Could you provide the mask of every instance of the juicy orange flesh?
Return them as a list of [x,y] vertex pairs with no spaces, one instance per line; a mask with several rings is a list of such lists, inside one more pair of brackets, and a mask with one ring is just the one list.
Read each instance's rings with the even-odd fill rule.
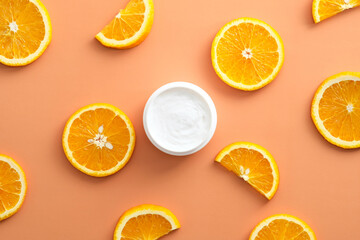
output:
[[255,239],[258,240],[274,240],[283,239],[302,240],[306,240],[310,239],[310,237],[308,233],[304,231],[303,227],[298,224],[294,222],[282,219],[276,219],[271,222],[266,226],[263,227],[258,233],[258,234]]
[[246,181],[261,193],[264,194],[268,193],[272,189],[274,178],[271,166],[269,162],[260,152],[250,149],[243,148],[239,148],[231,151],[229,154],[225,155],[221,161],[221,164],[230,171],[234,172],[237,176],[243,176],[247,169],[249,169],[249,173],[245,175],[250,179],[246,180]]
[[[0,0],[0,10],[1,14],[0,23],[0,54],[8,59],[15,59],[24,58],[35,52],[39,47],[45,35],[45,27],[42,16],[37,7],[32,3],[27,0]],[[15,30],[17,25],[17,31],[11,31],[10,25]]]
[[360,0],[350,0],[349,3],[345,3],[345,1],[343,0],[321,0],[319,4],[318,13],[320,16],[320,21],[335,15],[349,8],[354,8],[352,7],[360,6]]
[[131,240],[135,239],[140,240],[154,240],[159,238],[164,235],[168,234],[172,229],[170,222],[163,217],[159,215],[153,214],[144,214],[129,220],[124,227],[121,234],[121,240]]
[[[279,47],[276,41],[264,27],[251,23],[239,23],[241,24],[230,27],[219,41],[216,51],[217,55],[217,60],[220,70],[228,76],[233,81],[247,85],[254,85],[269,77],[273,72],[277,65],[279,60]],[[250,59],[243,56],[243,51],[246,49],[250,49],[252,55]]]
[[4,213],[7,210],[14,208],[15,206],[18,202],[20,198],[21,188],[22,187],[19,174],[18,173],[15,169],[11,167],[9,163],[2,161],[0,161],[0,214]]
[[[331,135],[346,141],[360,141],[360,81],[347,80],[339,83],[336,83],[327,88],[323,94],[322,98],[319,103],[319,115],[325,127]],[[347,108],[352,108],[350,113]]]
[[[71,126],[68,140],[68,144],[74,158],[79,164],[91,170],[98,171],[102,170],[104,171],[115,167],[124,157],[127,153],[130,141],[130,132],[124,120],[109,109],[99,108],[98,109],[87,111],[81,114],[79,118],[75,119]],[[101,125],[104,128],[102,134],[107,137],[107,141],[114,147],[110,149],[105,146],[101,148],[92,143],[89,143],[89,139],[94,139],[99,132]]]
[[125,9],[121,9],[119,15],[116,17],[101,31],[104,35],[106,37],[110,39],[121,40],[127,39],[133,36],[138,32],[142,25],[144,21],[145,15],[144,16],[145,10],[145,3],[141,0],[131,0],[127,5]]

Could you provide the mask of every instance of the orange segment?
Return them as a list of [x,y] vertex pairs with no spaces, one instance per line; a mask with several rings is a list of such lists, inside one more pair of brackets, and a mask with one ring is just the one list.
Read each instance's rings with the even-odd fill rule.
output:
[[114,240],[129,240],[133,239],[142,240],[156,240],[174,230],[180,228],[180,224],[174,214],[167,209],[162,207],[148,204],[144,204],[146,205],[141,205],[128,210],[121,217],[116,227],[114,234]]
[[93,104],[85,107],[76,112],[68,121],[65,128],[63,138],[63,146],[67,157],[74,166],[81,171],[89,175],[101,177],[113,174],[122,168],[130,158],[135,144],[135,133],[131,122],[125,114],[114,106],[107,104]]
[[250,18],[239,18],[227,24],[219,31],[214,40],[212,46],[212,60],[213,66],[217,74],[224,82],[233,87],[244,90],[255,90],[260,88],[271,82],[279,72],[284,60],[284,52],[282,40],[273,28],[264,22]]
[[312,7],[313,16],[315,23],[317,23],[344,11],[355,7],[360,6],[360,0],[314,0],[313,3],[313,9]]
[[[171,231],[172,227],[170,223],[163,217],[159,215],[148,214],[144,214],[139,216],[135,218],[130,219],[126,224],[122,232],[122,236],[124,236],[120,239],[135,239],[140,236],[139,235],[139,231],[141,231],[143,235],[147,236],[147,239],[157,239],[162,236],[167,234]],[[156,232],[155,230],[153,233],[152,228],[155,224],[156,228]],[[138,228],[140,222],[142,228]]]
[[277,165],[270,153],[267,150],[260,146],[252,143],[242,142],[237,142],[225,147],[217,156],[215,160],[225,167],[228,170],[233,172],[247,182],[263,195],[270,200],[276,192],[279,182],[279,174]]
[[281,239],[304,240],[315,240],[316,237],[313,231],[305,222],[298,218],[287,214],[277,214],[279,215],[274,215],[264,220],[257,225],[252,232],[250,236],[249,240],[274,240]]
[[134,47],[142,42],[150,32],[152,26],[154,13],[152,0],[131,0],[127,5],[125,9],[121,9],[114,19],[97,34],[96,37],[104,46],[122,49]]
[[0,221],[5,219],[11,216],[17,212],[20,208],[24,200],[26,192],[26,181],[24,172],[21,168],[13,159],[9,157],[4,155],[0,155]]
[[0,7],[2,15],[0,19],[0,62],[6,65],[13,66],[19,66],[26,65],[34,61],[43,53],[50,42],[51,38],[51,25],[49,16],[47,11],[43,4],[38,0],[0,0]]
[[332,76],[323,82],[315,94],[312,106],[312,118],[319,132],[331,143],[344,148],[356,148],[360,147],[360,73],[349,72],[345,72]]

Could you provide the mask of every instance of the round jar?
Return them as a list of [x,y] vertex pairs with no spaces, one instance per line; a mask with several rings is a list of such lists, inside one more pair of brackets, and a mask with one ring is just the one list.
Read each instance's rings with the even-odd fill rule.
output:
[[146,134],[151,142],[155,146],[160,150],[171,155],[182,156],[191,154],[196,152],[203,148],[211,139],[215,131],[217,123],[217,115],[215,106],[209,95],[201,88],[193,84],[185,82],[174,82],[165,85],[156,90],[147,101],[144,111],[143,118],[143,123]]

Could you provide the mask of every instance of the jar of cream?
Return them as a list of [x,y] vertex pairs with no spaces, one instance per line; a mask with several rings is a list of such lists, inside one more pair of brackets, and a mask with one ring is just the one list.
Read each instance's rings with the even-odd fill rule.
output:
[[179,156],[189,155],[198,151],[204,147],[211,139],[215,131],[217,123],[217,115],[215,106],[209,95],[201,88],[193,84],[185,82],[174,82],[165,85],[156,90],[147,101],[143,115],[143,123],[146,134],[151,142],[160,150],[168,154]]

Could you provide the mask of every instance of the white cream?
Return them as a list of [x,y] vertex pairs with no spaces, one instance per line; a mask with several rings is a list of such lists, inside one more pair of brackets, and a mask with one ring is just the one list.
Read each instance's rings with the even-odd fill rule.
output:
[[[159,149],[171,154],[178,155],[188,155],[180,153],[192,153],[202,148],[211,138],[214,132],[216,125],[216,111],[210,97],[200,88],[190,83],[173,83],[174,87],[170,87],[162,91],[155,96],[150,98],[144,112],[144,126],[149,138]],[[181,87],[181,84],[185,84],[185,87]],[[209,99],[211,104],[209,107]]]

